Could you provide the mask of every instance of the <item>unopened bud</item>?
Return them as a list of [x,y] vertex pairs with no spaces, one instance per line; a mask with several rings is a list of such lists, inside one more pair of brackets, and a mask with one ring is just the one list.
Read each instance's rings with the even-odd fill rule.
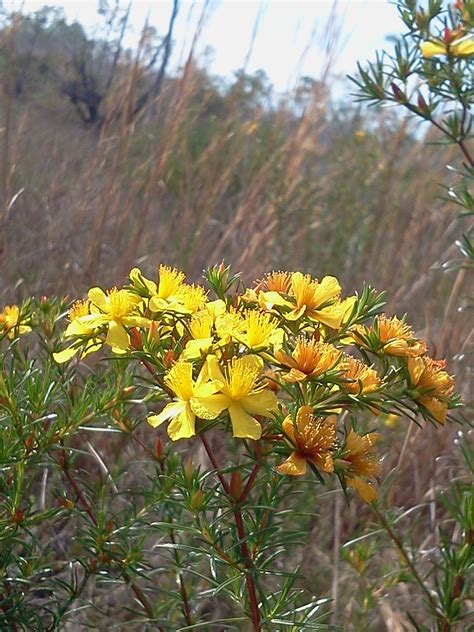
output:
[[174,362],[175,358],[175,355],[173,350],[167,350],[164,355],[163,357],[163,361],[166,368],[170,368]]
[[220,275],[224,274],[224,273],[226,269],[225,264],[223,259],[219,265],[217,270]]
[[236,470],[232,472],[230,482],[230,494],[235,500],[239,499],[241,495],[243,490],[242,479],[240,471]]
[[192,482],[194,474],[194,465],[191,458],[188,458],[185,463],[183,470],[186,483],[190,484]]
[[16,524],[21,524],[25,518],[24,513],[21,509],[17,509],[12,515],[12,521]]
[[161,337],[159,331],[157,323],[153,320],[150,324],[147,337],[148,341],[150,342],[154,341],[155,342],[159,342]]
[[193,495],[190,503],[191,507],[196,513],[200,511],[203,505],[204,495],[203,491],[199,488]]
[[418,95],[417,102],[419,110],[420,110],[422,114],[429,113],[430,109],[423,96],[420,92]]
[[126,387],[125,387],[122,392],[122,394],[126,397],[133,394],[135,390],[135,386],[131,386],[133,385]]
[[132,349],[139,350],[143,349],[142,348],[142,341],[141,336],[138,330],[135,327],[130,330],[130,335],[131,345]]
[[158,437],[155,442],[155,454],[157,459],[161,461],[164,457],[164,451],[163,444],[160,438]]
[[397,101],[401,102],[402,103],[407,101],[407,98],[404,92],[393,82],[392,81],[391,86],[392,92]]
[[443,39],[445,44],[449,44],[452,40],[453,38],[453,34],[452,30],[448,27],[446,27],[444,31]]

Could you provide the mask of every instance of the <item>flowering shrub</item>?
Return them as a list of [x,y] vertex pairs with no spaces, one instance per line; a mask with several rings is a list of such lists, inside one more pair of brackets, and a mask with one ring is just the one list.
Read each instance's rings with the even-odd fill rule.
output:
[[[130,587],[143,618],[163,630],[187,629],[222,619],[222,624],[250,620],[253,630],[273,629],[279,624],[311,629],[327,616],[315,595],[306,603],[288,561],[275,563],[300,538],[286,521],[293,494],[300,491],[300,476],[309,490],[321,485],[338,486],[349,499],[353,492],[375,507],[379,496],[380,456],[377,451],[381,421],[395,415],[418,422],[419,415],[435,425],[445,424],[458,400],[444,363],[427,356],[427,346],[404,320],[382,314],[383,297],[370,288],[345,298],[336,277],[317,279],[300,272],[271,272],[247,289],[223,264],[206,271],[207,287],[186,283],[183,272],[161,265],[154,281],[133,268],[126,286],[105,291],[96,287],[67,310],[68,323],[58,341],[57,330],[64,304],[46,300],[4,310],[0,332],[5,341],[0,399],[0,422],[4,433],[1,508],[4,594],[0,614],[6,626],[13,624],[21,607],[31,629],[52,629],[64,620],[81,621],[71,604],[87,609],[87,587],[96,582],[121,582]],[[92,439],[77,441],[77,432],[116,432],[141,446],[156,464],[137,489],[128,489],[123,480],[140,464],[124,465],[119,453],[112,453],[115,465],[109,465]],[[78,555],[69,552],[61,566],[53,543],[40,545],[37,525],[62,520],[74,513]],[[80,464],[85,449],[97,458],[103,479],[98,489],[91,488]],[[180,458],[182,440],[188,439],[194,456],[200,444],[207,459],[197,469],[190,460]],[[38,371],[38,359],[31,360],[22,342],[36,333],[44,364]],[[165,573],[175,570],[180,595],[173,594]],[[29,473],[33,465],[44,469],[42,487]],[[170,546],[174,558],[165,562],[156,553]],[[203,602],[219,595],[219,609],[205,608]],[[161,426],[165,427],[170,441],[164,446]],[[91,365],[97,352],[102,361]],[[45,481],[54,479],[52,492]],[[46,567],[55,560],[52,574]]]

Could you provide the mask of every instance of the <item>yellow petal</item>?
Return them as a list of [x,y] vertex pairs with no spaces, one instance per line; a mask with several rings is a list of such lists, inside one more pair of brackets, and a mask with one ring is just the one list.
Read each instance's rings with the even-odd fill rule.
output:
[[230,401],[224,394],[217,394],[204,397],[193,397],[190,402],[191,407],[196,416],[202,419],[210,420],[214,419],[224,410],[228,407]]
[[188,402],[185,406],[183,411],[176,417],[171,422],[168,427],[168,436],[174,441],[185,438],[191,437],[195,435],[195,416]]
[[415,357],[409,357],[408,360],[407,365],[411,381],[413,386],[417,385],[424,370],[425,366],[423,359]]
[[89,290],[88,294],[88,298],[96,305],[100,307],[104,306],[106,303],[106,296],[103,290],[98,287],[94,287]]
[[463,40],[456,41],[451,44],[451,51],[454,56],[469,56],[474,55],[474,39],[470,37],[466,38],[461,39]]
[[294,426],[292,420],[290,416],[286,417],[282,424],[282,428],[284,432],[295,446],[297,445]]
[[247,396],[243,398],[238,402],[245,411],[253,415],[259,415],[267,417],[271,416],[271,412],[277,410],[277,396],[271,391],[267,389]]
[[279,473],[288,475],[293,476],[300,476],[305,474],[307,470],[307,464],[306,459],[297,452],[294,452],[287,458],[288,459],[276,468]]
[[238,403],[234,403],[229,406],[229,412],[233,430],[233,436],[239,438],[246,438],[256,440],[260,439],[262,432],[262,428],[259,422],[246,412],[244,410]]
[[111,321],[110,320],[106,340],[104,342],[112,347],[116,347],[120,350],[128,350],[130,345],[130,341],[129,336],[127,332],[123,326],[115,321]]
[[210,379],[219,381],[226,384],[226,380],[223,374],[218,361],[217,357],[214,355],[209,355],[206,360],[206,365],[208,373]]
[[60,364],[66,362],[74,356],[79,351],[79,347],[73,345],[61,351],[53,353],[53,357],[56,362]]
[[372,484],[365,481],[359,478],[346,478],[347,486],[353,488],[359,495],[364,502],[370,503],[378,499],[378,492]]
[[187,360],[197,359],[212,350],[213,343],[213,339],[211,336],[210,338],[206,338],[194,340],[189,340],[181,356],[182,359]]
[[130,272],[129,277],[133,284],[145,286],[148,291],[151,295],[155,295],[157,291],[157,287],[156,283],[144,277],[140,269],[138,268],[133,268]]
[[425,396],[421,396],[418,401],[424,405],[428,410],[436,421],[444,426],[446,419],[448,407],[447,403],[439,400],[433,397]]
[[422,43],[420,47],[423,57],[428,58],[438,55],[446,55],[447,53],[446,46],[441,42],[435,42],[427,41]]
[[166,405],[164,409],[158,414],[153,415],[149,415],[147,419],[148,423],[153,427],[157,427],[164,422],[177,416],[183,412],[185,407],[185,402],[180,401],[176,402],[172,402]]

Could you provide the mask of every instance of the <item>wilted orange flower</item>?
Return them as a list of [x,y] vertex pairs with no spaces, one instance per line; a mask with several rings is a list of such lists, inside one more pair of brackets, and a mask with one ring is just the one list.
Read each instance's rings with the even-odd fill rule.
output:
[[396,317],[388,318],[384,315],[377,317],[373,326],[368,328],[361,326],[356,326],[351,333],[355,341],[365,347],[369,346],[364,339],[368,334],[371,337],[377,335],[377,342],[382,348],[385,354],[397,356],[403,356],[412,357],[422,355],[427,351],[426,344],[415,337],[412,327]]
[[282,376],[282,380],[291,383],[302,381],[308,378],[316,377],[334,368],[341,356],[341,352],[336,349],[333,345],[320,342],[314,339],[308,340],[301,338],[297,342],[295,348],[290,356],[282,351],[277,351],[274,355],[277,362],[291,369],[288,373]]
[[336,417],[332,416],[318,422],[312,413],[312,408],[308,406],[301,406],[297,412],[295,424],[289,415],[284,421],[282,426],[285,433],[291,442],[294,450],[291,454],[277,469],[280,473],[292,476],[300,476],[306,474],[308,461],[320,469],[329,473],[333,472],[334,468],[332,453],[336,446]]
[[445,424],[448,406],[448,401],[454,390],[454,380],[445,370],[445,360],[437,361],[428,357],[408,358],[408,368],[411,384],[415,390],[414,399],[424,406],[440,424]]
[[340,384],[341,389],[348,393],[358,395],[374,392],[379,388],[381,381],[377,373],[373,368],[369,367],[362,362],[350,356],[346,355],[338,367],[341,371],[342,376],[346,381]]
[[346,438],[345,446],[341,458],[344,464],[344,476],[347,486],[355,489],[362,499],[366,502],[371,502],[379,496],[373,484],[363,479],[374,477],[380,475],[380,464],[374,448],[375,444],[380,440],[380,434],[373,432],[360,436],[351,429]]

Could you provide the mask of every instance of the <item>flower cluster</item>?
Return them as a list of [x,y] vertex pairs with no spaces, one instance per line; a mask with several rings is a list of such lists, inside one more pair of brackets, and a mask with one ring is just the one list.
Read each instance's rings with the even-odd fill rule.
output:
[[[234,438],[266,442],[265,454],[276,457],[276,468],[282,475],[301,476],[311,469],[321,481],[324,475],[337,475],[343,486],[355,489],[368,503],[378,497],[373,481],[381,471],[375,446],[381,436],[371,428],[381,415],[421,412],[428,419],[444,425],[450,407],[455,405],[453,380],[441,362],[428,358],[426,344],[417,338],[412,328],[402,320],[379,313],[383,304],[379,295],[368,287],[359,295],[344,297],[338,279],[329,275],[319,280],[301,272],[271,272],[248,288],[235,289],[239,276],[229,277],[229,269],[221,265],[206,272],[209,288],[187,283],[184,272],[160,265],[156,281],[146,278],[137,267],[130,272],[128,286],[105,291],[97,287],[90,289],[86,299],[75,302],[70,309],[64,336],[67,345],[53,354],[56,363],[65,363],[77,355],[82,359],[104,346],[120,357],[138,361],[153,375],[156,410],[149,412],[148,421],[154,428],[166,423],[169,437],[174,441],[194,437],[217,425],[230,432]],[[10,307],[2,315],[3,330],[24,333],[27,329],[16,320]]]

